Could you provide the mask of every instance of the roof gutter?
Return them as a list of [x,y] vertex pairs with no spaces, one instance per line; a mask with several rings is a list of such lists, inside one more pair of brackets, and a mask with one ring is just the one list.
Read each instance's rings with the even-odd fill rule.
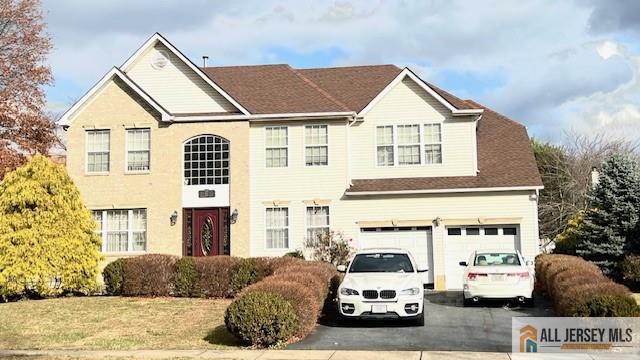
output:
[[344,195],[351,196],[361,196],[384,195],[400,195],[423,194],[453,193],[485,192],[519,191],[538,191],[544,188],[541,186],[517,186],[515,187],[502,187],[480,188],[437,189],[404,190],[384,191],[353,191],[355,192],[346,191]]
[[347,117],[351,117],[355,116],[355,112],[317,112],[315,113],[291,113],[269,114],[236,115],[229,115],[211,116],[207,115],[199,116],[198,115],[192,116],[174,116],[172,121],[177,122],[211,121],[222,120],[230,121],[237,120],[262,121],[269,121],[275,119],[302,120],[321,118],[323,119],[332,118],[341,119]]

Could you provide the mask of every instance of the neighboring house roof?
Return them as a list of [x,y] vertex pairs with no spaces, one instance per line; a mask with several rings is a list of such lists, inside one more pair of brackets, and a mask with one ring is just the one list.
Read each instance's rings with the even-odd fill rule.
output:
[[478,124],[477,136],[478,168],[478,176],[430,177],[376,179],[354,179],[351,186],[347,190],[347,195],[363,195],[379,193],[421,193],[447,191],[458,189],[460,191],[477,191],[481,189],[492,189],[511,188],[542,188],[542,183],[526,130],[524,126],[511,120],[504,116],[470,100],[464,101],[456,97],[456,101],[462,101],[471,106],[485,110]]

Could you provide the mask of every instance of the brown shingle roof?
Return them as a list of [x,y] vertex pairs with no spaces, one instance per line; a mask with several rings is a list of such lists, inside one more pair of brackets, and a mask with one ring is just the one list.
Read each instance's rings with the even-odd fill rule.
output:
[[288,65],[281,64],[279,65],[239,66],[221,67],[208,67],[202,69],[206,74],[252,114],[306,113],[319,112],[347,112],[351,110],[323,91]]
[[301,74],[315,83],[333,95],[347,106],[353,111],[358,112],[363,109],[392,81],[397,77],[402,70],[394,65],[377,65],[375,66],[361,66],[345,67],[325,68],[303,69],[298,70]]
[[477,138],[478,164],[479,171],[478,176],[436,177],[377,179],[357,179],[352,181],[352,185],[346,192],[371,192],[417,190],[432,190],[474,188],[514,187],[519,186],[543,186],[525,127],[477,103],[467,100],[468,106],[480,107],[485,109],[482,117],[478,124]]
[[[210,67],[202,69],[207,75],[253,114],[329,112],[359,112],[369,104],[379,93],[401,73],[402,69],[392,65],[362,66],[309,69],[294,69],[287,65],[261,65],[255,66]],[[375,179],[356,179],[346,192],[365,192],[505,187],[542,185],[525,127],[471,100],[463,100],[432,84],[426,84],[457,109],[485,109],[482,119],[478,122],[477,143],[479,175],[475,176]]]

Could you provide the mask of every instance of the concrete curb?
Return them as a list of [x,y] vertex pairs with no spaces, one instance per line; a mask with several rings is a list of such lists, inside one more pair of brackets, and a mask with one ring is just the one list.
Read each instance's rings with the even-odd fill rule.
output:
[[28,357],[52,357],[78,359],[101,359],[108,358],[117,359],[121,358],[136,359],[206,359],[251,360],[373,360],[434,360],[447,359],[470,360],[480,359],[485,360],[525,360],[538,359],[553,360],[557,359],[596,360],[629,360],[638,358],[638,354],[603,353],[599,354],[552,354],[548,353],[534,354],[522,354],[479,352],[415,351],[353,351],[331,350],[0,350],[0,358],[11,357],[23,357],[28,360]]

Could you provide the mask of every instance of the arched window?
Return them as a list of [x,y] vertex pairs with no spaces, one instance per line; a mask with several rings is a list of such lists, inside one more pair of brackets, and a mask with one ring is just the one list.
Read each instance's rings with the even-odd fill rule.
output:
[[186,142],[184,146],[184,185],[202,185],[229,184],[229,142],[224,138],[212,135],[201,135]]

